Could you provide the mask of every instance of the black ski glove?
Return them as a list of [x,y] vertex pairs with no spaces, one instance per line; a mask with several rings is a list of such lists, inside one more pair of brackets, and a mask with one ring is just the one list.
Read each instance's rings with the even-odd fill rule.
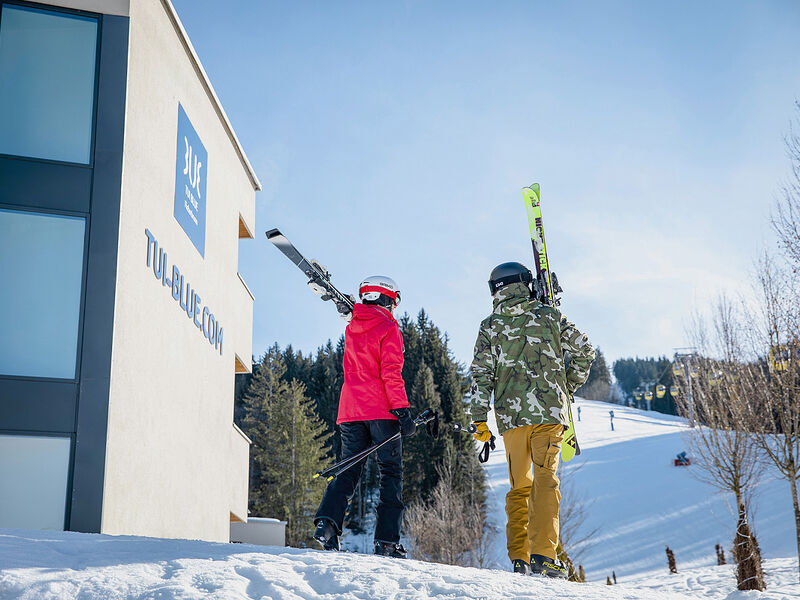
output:
[[416,433],[417,427],[414,421],[411,417],[409,408],[398,409],[390,410],[391,413],[398,418],[401,430],[402,437],[408,437],[413,435]]

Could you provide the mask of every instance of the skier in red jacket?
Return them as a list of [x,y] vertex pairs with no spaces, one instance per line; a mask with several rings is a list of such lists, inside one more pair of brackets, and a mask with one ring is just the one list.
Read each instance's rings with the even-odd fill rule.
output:
[[[400,293],[395,282],[387,277],[375,276],[364,279],[359,288],[360,303],[355,304],[350,322],[345,331],[344,380],[339,402],[337,422],[341,437],[342,461],[372,445],[383,441],[400,431],[404,437],[416,433],[416,426],[411,416],[402,374],[403,362],[403,339],[398,325],[392,314],[400,300]],[[405,549],[399,544],[401,519],[404,507],[402,501],[402,444],[400,438],[376,451],[380,474],[380,489],[374,542],[375,554],[405,558]],[[315,517],[315,538],[325,550],[338,550],[345,512],[360,478],[364,460],[339,475],[329,483]]]

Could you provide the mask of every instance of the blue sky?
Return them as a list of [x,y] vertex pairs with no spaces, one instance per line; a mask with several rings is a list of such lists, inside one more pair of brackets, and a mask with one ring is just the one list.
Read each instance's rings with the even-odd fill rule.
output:
[[448,335],[457,360],[468,363],[479,322],[492,308],[486,281],[494,265],[513,259],[533,265],[521,187],[539,181],[551,264],[564,288],[562,309],[609,357],[668,354],[685,343],[684,326],[693,307],[701,307],[721,291],[746,287],[759,249],[774,245],[768,216],[788,167],[782,142],[800,92],[800,2],[781,2],[268,2],[173,0],[185,26],[264,188],[257,196],[257,239],[240,244],[240,269],[255,296],[253,352],[258,355],[274,341],[308,352],[344,331],[334,309],[308,292],[302,274],[265,240],[263,231],[279,226],[305,255],[327,264],[341,290],[353,292],[364,275],[385,274],[395,278],[404,293],[400,309],[415,315],[422,306]]

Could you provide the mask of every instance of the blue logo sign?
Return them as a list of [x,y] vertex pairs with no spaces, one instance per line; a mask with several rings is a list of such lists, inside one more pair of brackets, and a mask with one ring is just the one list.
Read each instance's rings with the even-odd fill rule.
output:
[[203,258],[204,256],[206,217],[207,152],[184,110],[179,102],[177,140],[176,177],[174,204],[174,216]]

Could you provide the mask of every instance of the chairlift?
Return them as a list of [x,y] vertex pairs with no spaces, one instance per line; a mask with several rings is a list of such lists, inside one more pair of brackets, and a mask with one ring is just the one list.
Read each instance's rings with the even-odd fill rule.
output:
[[672,368],[673,374],[674,376],[679,377],[683,377],[685,374],[684,366],[681,362],[678,362],[674,363]]
[[671,386],[669,392],[670,390],[670,393],[673,398],[677,398],[679,394],[679,388],[676,386]]
[[656,397],[660,399],[661,398],[663,398],[666,394],[666,387],[660,384],[656,386]]
[[647,401],[651,401],[653,398],[653,392],[649,390],[644,393],[644,399]]
[[638,391],[634,391],[633,395],[635,400],[637,401],[641,401],[642,399],[642,392],[637,390]]
[[711,385],[717,385],[722,382],[723,373],[720,371],[711,371],[708,378]]
[[789,347],[785,345],[780,344],[771,346],[769,352],[769,358],[770,370],[773,372],[784,371],[788,369],[791,361],[791,352]]
[[696,379],[699,375],[699,370],[697,366],[692,365],[690,368],[689,372],[691,377]]

